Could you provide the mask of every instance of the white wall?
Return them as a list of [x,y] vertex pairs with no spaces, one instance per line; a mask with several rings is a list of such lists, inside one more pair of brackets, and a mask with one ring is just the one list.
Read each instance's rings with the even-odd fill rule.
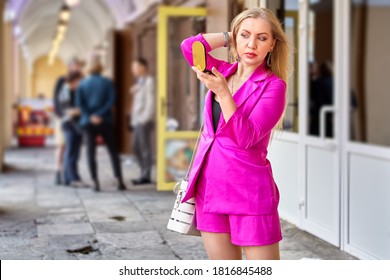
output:
[[270,145],[268,158],[270,161],[272,166],[274,178],[280,192],[280,202],[279,209],[280,217],[294,224],[299,224],[299,189],[298,150],[298,143],[291,142],[283,140],[279,140],[276,134]]
[[364,156],[357,154],[349,154],[349,186],[348,190],[349,200],[349,208],[348,243],[352,246],[378,259],[390,259],[390,209],[389,205],[390,199],[390,164],[389,160],[373,157]]

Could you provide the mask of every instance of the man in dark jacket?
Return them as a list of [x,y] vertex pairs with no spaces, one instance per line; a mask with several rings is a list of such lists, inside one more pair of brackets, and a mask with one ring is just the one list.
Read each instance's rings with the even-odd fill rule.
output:
[[88,163],[91,176],[95,186],[95,191],[100,191],[100,186],[97,172],[96,155],[96,139],[97,135],[101,135],[108,150],[110,155],[114,173],[118,183],[118,190],[126,190],[123,180],[119,157],[115,147],[115,140],[113,134],[113,127],[111,110],[115,101],[115,89],[112,81],[106,78],[101,76],[103,68],[99,59],[95,57],[91,63],[89,71],[90,75],[80,83],[76,93],[76,102],[77,106],[81,111],[80,120],[80,124],[84,131],[86,139]]

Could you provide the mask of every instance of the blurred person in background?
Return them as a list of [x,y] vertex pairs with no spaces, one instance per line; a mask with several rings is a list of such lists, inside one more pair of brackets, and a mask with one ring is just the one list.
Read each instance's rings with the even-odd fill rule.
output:
[[148,73],[148,65],[146,60],[140,57],[133,62],[131,66],[132,73],[136,78],[136,84],[130,88],[130,92],[133,96],[133,99],[130,123],[133,132],[132,141],[133,152],[136,158],[140,168],[140,178],[131,180],[134,185],[141,184],[151,184],[152,153],[151,150],[151,133],[154,125],[155,97],[154,80]]
[[55,183],[58,185],[65,184],[63,176],[63,166],[65,146],[65,140],[62,128],[62,122],[61,120],[64,116],[64,111],[60,104],[59,97],[61,92],[65,86],[66,76],[72,73],[82,73],[83,63],[76,58],[72,58],[68,64],[68,71],[67,75],[62,76],[58,78],[54,90],[53,96],[54,112],[56,117],[55,126],[55,141],[56,145],[55,158],[55,165],[56,170],[55,179]]
[[102,76],[103,68],[99,57],[93,57],[90,63],[89,72],[90,75],[80,83],[76,93],[76,106],[81,110],[80,124],[84,132],[87,148],[88,165],[93,182],[95,191],[100,191],[100,185],[97,172],[96,153],[96,139],[98,135],[101,135],[108,150],[110,156],[114,174],[117,181],[117,186],[118,190],[127,190],[123,180],[122,173],[118,153],[115,147],[115,143],[113,127],[112,115],[111,111],[115,101],[115,90],[113,82],[109,79]]
[[319,69],[318,64],[314,61],[309,63],[309,116],[310,114],[309,123],[309,131],[311,135],[319,135],[319,117],[318,115],[319,111],[317,99],[318,99],[318,89]]
[[[331,61],[327,61],[318,65],[314,63],[309,64],[310,82],[310,125],[309,127],[311,135],[320,136],[320,116],[322,107],[333,104],[333,67]],[[325,137],[332,137],[333,133],[333,116],[329,114],[326,114],[325,119]]]
[[[318,85],[316,102],[317,114],[319,116],[321,112],[321,108],[325,106],[333,104],[333,65],[331,61],[326,61],[321,64],[319,68],[320,76],[318,80]],[[333,114],[328,113],[325,117],[325,136],[330,138],[333,137]]]
[[63,169],[65,185],[70,185],[74,187],[81,187],[85,186],[80,177],[78,170],[78,164],[80,149],[82,142],[82,135],[80,129],[79,122],[80,110],[76,107],[75,100],[75,93],[82,76],[80,72],[71,72],[66,78],[66,85],[60,94],[59,99],[60,105],[65,114],[62,118],[62,127],[65,137],[65,147]]

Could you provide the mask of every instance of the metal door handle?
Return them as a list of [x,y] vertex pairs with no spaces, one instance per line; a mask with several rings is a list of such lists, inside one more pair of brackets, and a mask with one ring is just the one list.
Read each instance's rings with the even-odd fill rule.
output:
[[332,111],[335,115],[336,108],[335,110],[335,106],[331,106],[330,105],[326,106],[322,106],[320,109],[320,138],[324,140],[325,140],[325,134],[326,118],[326,113],[331,113]]
[[[320,139],[322,140],[324,147],[332,151],[335,151],[337,147],[337,146],[334,141],[327,141],[325,137],[326,137],[326,114],[329,113],[333,112],[335,114],[336,111],[335,106],[331,106],[329,105],[327,106],[322,106],[320,109]],[[333,136],[335,136],[334,130],[333,132]],[[333,124],[333,128],[335,127]]]

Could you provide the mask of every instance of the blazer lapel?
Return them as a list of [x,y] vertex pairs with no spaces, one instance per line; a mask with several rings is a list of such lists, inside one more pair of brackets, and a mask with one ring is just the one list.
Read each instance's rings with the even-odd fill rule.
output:
[[[267,71],[265,67],[265,61],[257,68],[256,68],[249,78],[233,96],[233,99],[235,102],[238,109],[259,87],[258,82],[265,79],[268,75]],[[208,91],[205,101],[205,126],[209,135],[215,135],[214,131],[212,111],[212,103],[213,93],[210,91]],[[238,62],[235,62],[232,66],[222,73],[225,78],[229,77],[233,73],[237,71],[238,66]],[[221,115],[218,126],[217,132],[224,126],[225,122],[222,113]]]
[[253,92],[257,90],[258,86],[258,82],[265,79],[268,75],[268,73],[265,67],[265,60],[260,66],[255,69],[255,70],[248,79],[238,91],[234,94],[233,98],[236,103],[237,107],[237,108],[241,106]]
[[212,99],[213,93],[210,91],[208,91],[205,98],[205,103],[204,122],[204,127],[205,127],[208,134],[210,135],[214,135],[214,131],[212,117]]
[[258,88],[258,84],[248,80],[248,81],[244,83],[242,87],[233,95],[233,99],[235,102],[238,109],[254,91]]

